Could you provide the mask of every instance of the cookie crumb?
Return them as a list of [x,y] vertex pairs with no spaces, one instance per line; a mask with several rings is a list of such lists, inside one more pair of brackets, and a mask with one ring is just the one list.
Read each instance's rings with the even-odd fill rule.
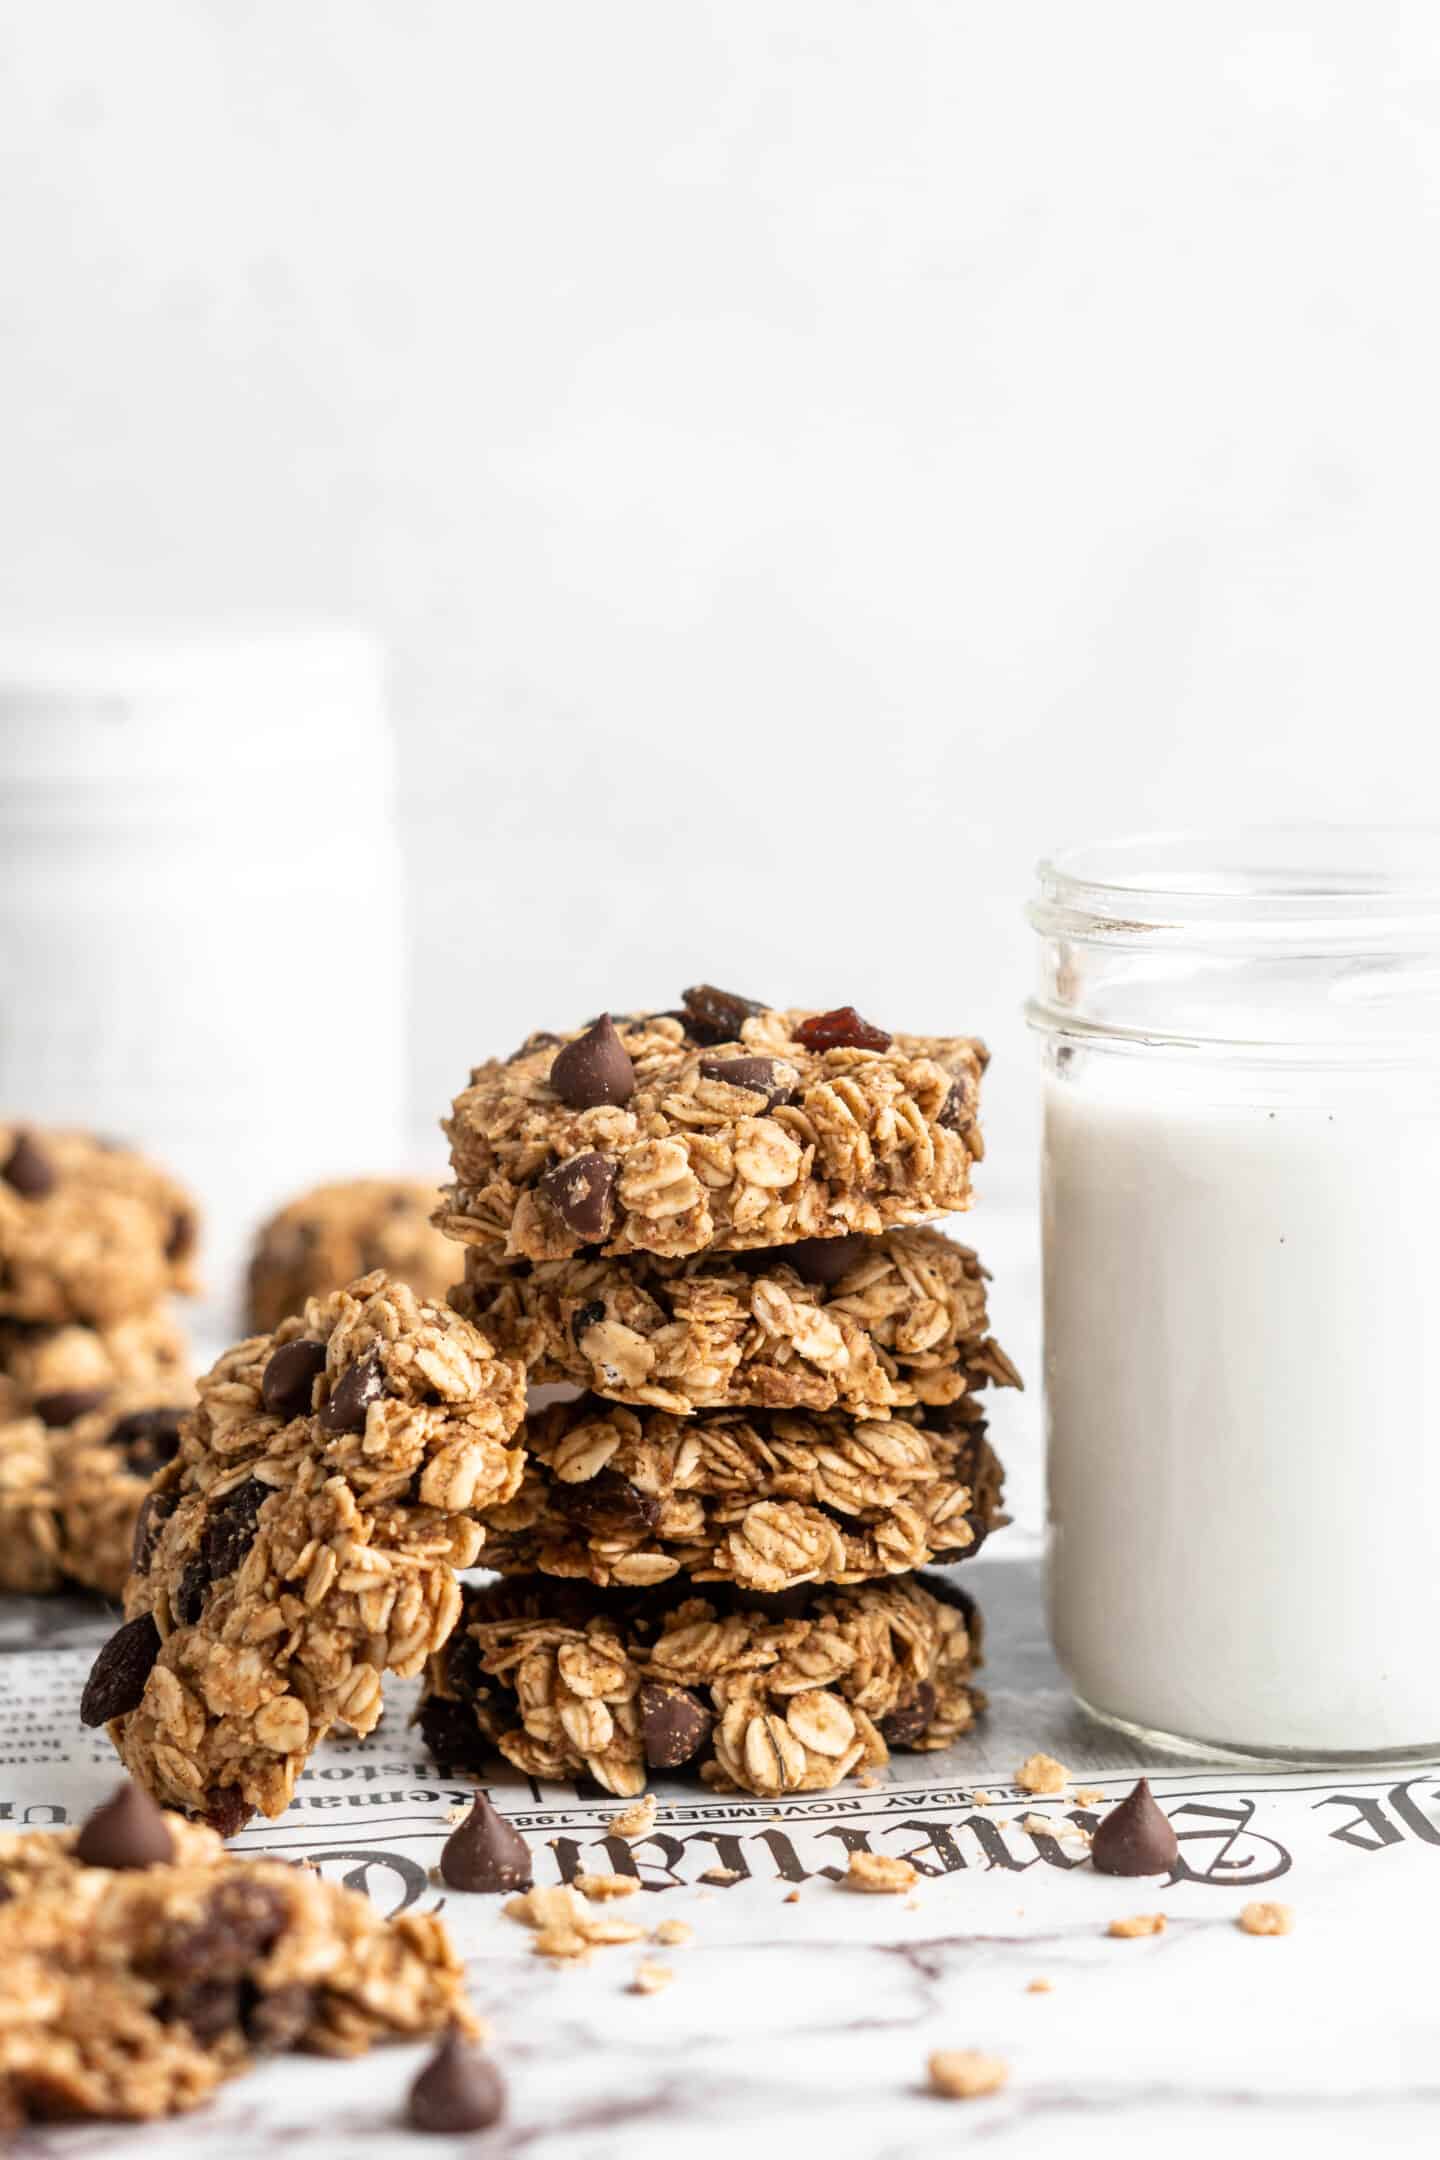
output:
[[844,1888],[870,1893],[902,1894],[913,1890],[918,1880],[917,1869],[906,1859],[858,1850],[850,1852],[847,1873],[841,1880]]
[[1046,1994],[1053,1991],[1054,1984],[1052,1980],[1044,1976],[1037,1976],[1027,1983],[1026,1992],[1032,1994]]
[[1293,1908],[1280,1902],[1254,1901],[1247,1904],[1239,1914],[1237,1924],[1246,1933],[1259,1936],[1276,1936],[1292,1933],[1294,1922]]
[[590,1873],[580,1872],[574,1877],[573,1886],[585,1898],[601,1902],[624,1897],[639,1891],[641,1886],[637,1878],[617,1873]]
[[699,1878],[700,1883],[726,1886],[742,1879],[740,1870],[718,1866],[703,1872]]
[[928,2065],[930,2087],[933,2092],[948,2099],[972,2099],[996,2092],[1004,2086],[1009,2076],[1008,2064],[998,2058],[969,2050],[941,2050],[930,2054]]
[[608,1832],[628,1838],[643,1837],[653,1828],[658,1810],[658,1802],[655,1793],[646,1793],[639,1799],[610,1818],[606,1826]]
[[642,1926],[605,1917],[591,1909],[571,1887],[542,1886],[508,1899],[503,1909],[507,1916],[535,1930],[534,1953],[560,1962],[587,1963],[592,1947],[617,1945],[641,1941],[647,1932]]
[[652,1932],[652,1940],[660,1944],[673,1947],[691,1945],[694,1940],[694,1931],[688,1922],[675,1917],[662,1920]]
[[1023,1830],[1033,1835],[1043,1832],[1053,1832],[1066,1826],[1053,1824],[1050,1819],[1031,1811],[1021,1819],[1020,1826]]
[[800,1902],[800,1893],[798,1889],[792,1889],[785,1897],[782,1901],[787,1904],[796,1904]]
[[1093,1807],[1103,1804],[1105,1797],[1104,1793],[1094,1788],[1084,1787],[1077,1790],[1074,1795],[1076,1804],[1083,1807]]
[[1016,1772],[1015,1782],[1023,1791],[1036,1795],[1057,1795],[1064,1792],[1070,1781],[1070,1774],[1063,1764],[1047,1754],[1037,1752],[1028,1757]]
[[994,1805],[994,1797],[986,1790],[978,1790],[972,1796],[972,1806],[983,1809]]
[[642,1995],[651,1995],[659,1992],[670,1984],[675,1976],[671,1967],[650,1959],[643,1959],[637,1966],[631,1983],[630,1992]]
[[1109,1925],[1107,1932],[1110,1937],[1126,1939],[1158,1935],[1166,1930],[1166,1916],[1161,1913],[1135,1915],[1114,1920]]

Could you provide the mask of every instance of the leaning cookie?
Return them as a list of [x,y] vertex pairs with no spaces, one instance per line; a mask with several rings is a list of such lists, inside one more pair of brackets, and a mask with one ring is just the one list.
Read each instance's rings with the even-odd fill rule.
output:
[[772,1010],[722,992],[688,991],[683,1013],[603,1018],[577,1035],[532,1037],[512,1059],[478,1067],[447,1122],[455,1179],[436,1219],[449,1236],[511,1258],[564,1259],[586,1247],[675,1257],[710,1249],[733,1251],[886,1229],[968,1206],[971,1164],[983,1153],[976,1114],[984,1048],[970,1039],[890,1035],[847,1008],[827,1013]]
[[465,1997],[463,1968],[435,1914],[385,1918],[359,1893],[277,1859],[234,1859],[210,1830],[164,1813],[133,1786],[123,1788],[76,1832],[29,1832],[0,1839],[0,2106],[9,2125],[60,2118],[145,2119],[186,2110],[266,2054],[288,2050],[349,2057],[387,2039],[476,2026]]
[[151,1307],[169,1291],[192,1292],[197,1220],[191,1197],[161,1169],[130,1149],[81,1133],[43,1130],[0,1123],[0,1316],[53,1324],[76,1320],[99,1327]]
[[524,1358],[536,1382],[570,1382],[611,1399],[683,1414],[716,1407],[790,1408],[871,1416],[921,1404],[940,1407],[989,1384],[1019,1385],[1014,1366],[988,1333],[984,1272],[973,1252],[926,1227],[798,1244],[745,1255],[698,1255],[676,1261],[638,1254],[625,1261],[582,1255],[520,1269],[473,1247],[465,1255],[466,1277],[451,1299],[504,1349]]
[[407,1283],[420,1297],[443,1300],[457,1272],[456,1248],[430,1223],[439,1196],[436,1184],[407,1179],[362,1178],[322,1185],[297,1197],[271,1217],[258,1232],[248,1277],[250,1325],[257,1332],[267,1332],[302,1307],[308,1297],[322,1294],[379,1268]]
[[972,1682],[981,1655],[978,1621],[972,1602],[940,1577],[909,1576],[861,1588],[805,1591],[782,1601],[754,1600],[724,1587],[681,1596],[619,1597],[537,1578],[466,1589],[464,1621],[431,1664],[418,1719],[428,1746],[442,1765],[482,1772],[496,1751],[534,1779],[572,1779],[586,1772],[607,1791],[628,1796],[643,1790],[649,1773],[687,1766],[712,1787],[766,1795],[828,1789],[856,1770],[884,1765],[890,1748],[939,1749],[968,1731],[984,1701]]
[[777,1593],[806,1582],[849,1583],[905,1572],[936,1559],[972,1556],[1000,1523],[1001,1472],[978,1408],[967,1398],[940,1410],[908,1411],[884,1419],[856,1419],[837,1413],[714,1411],[693,1420],[590,1398],[544,1408],[527,1422],[525,1442],[529,1458],[517,1496],[489,1513],[486,1564],[508,1574],[543,1573],[638,1589],[684,1574],[694,1581],[731,1580],[754,1592]]
[[0,1320],[0,1421],[36,1415],[49,1427],[68,1427],[98,1409],[120,1391],[136,1387],[155,1389],[157,1401],[178,1391],[181,1399],[188,1394],[188,1354],[185,1339],[164,1306],[129,1315],[100,1329],[73,1322],[61,1325]]
[[367,1733],[380,1717],[382,1672],[415,1673],[446,1637],[460,1610],[454,1570],[472,1565],[484,1540],[478,1512],[514,1497],[523,1456],[511,1443],[523,1413],[523,1374],[466,1321],[379,1272],[307,1305],[303,1315],[236,1347],[200,1382],[198,1410],[183,1423],[180,1454],[155,1480],[138,1520],[126,1623],[99,1654],[81,1711],[86,1724],[107,1723],[126,1768],[160,1800],[232,1833],[255,1809],[280,1814],[310,1749],[337,1722]]

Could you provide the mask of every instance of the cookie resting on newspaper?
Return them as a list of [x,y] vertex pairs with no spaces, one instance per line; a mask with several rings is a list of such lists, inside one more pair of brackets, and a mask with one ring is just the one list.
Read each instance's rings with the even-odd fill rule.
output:
[[159,1799],[230,1834],[255,1810],[280,1814],[310,1749],[336,1723],[365,1734],[380,1717],[382,1672],[417,1673],[453,1627],[461,1605],[454,1570],[474,1564],[484,1539],[477,1512],[515,1495],[523,1457],[511,1443],[522,1418],[523,1374],[464,1319],[378,1272],[306,1305],[303,1315],[230,1351],[199,1384],[199,1408],[183,1422],[179,1453],[155,1481],[138,1518],[125,1624],[99,1654],[81,1705],[86,1724],[107,1723],[126,1768]]
[[984,1047],[969,1039],[890,1035],[847,1007],[824,1013],[777,1010],[703,987],[686,993],[682,1011],[601,1019],[571,1036],[533,1035],[511,1059],[479,1066],[446,1123],[455,1178],[436,1219],[449,1236],[513,1259],[562,1260],[587,1247],[677,1257],[705,1250],[732,1251],[878,1231],[968,1206],[971,1164],[983,1153],[977,1117]]

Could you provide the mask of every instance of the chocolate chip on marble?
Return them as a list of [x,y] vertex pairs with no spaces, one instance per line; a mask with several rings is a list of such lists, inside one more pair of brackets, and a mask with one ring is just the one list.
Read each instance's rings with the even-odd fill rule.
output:
[[740,1039],[743,1022],[768,1010],[763,1004],[704,983],[687,989],[682,993],[684,1009],[683,1018],[687,1034],[691,1041],[706,1047]]
[[382,1397],[385,1391],[384,1370],[377,1350],[372,1350],[343,1373],[320,1414],[319,1425],[327,1433],[359,1433],[364,1429],[369,1405]]
[[179,1448],[184,1409],[177,1406],[165,1406],[132,1412],[112,1424],[106,1443],[125,1457],[127,1465],[134,1474],[148,1476],[173,1459]]
[[146,1613],[122,1625],[101,1648],[90,1671],[81,1697],[80,1718],[87,1727],[97,1727],[134,1710],[141,1700],[148,1676],[160,1652],[161,1640],[153,1615]]
[[673,1769],[691,1760],[707,1742],[714,1723],[713,1713],[695,1693],[685,1687],[645,1681],[640,1691],[643,1744],[647,1764],[653,1769]]
[[28,1199],[41,1199],[52,1191],[57,1180],[57,1173],[50,1159],[28,1132],[21,1130],[16,1136],[11,1150],[0,1172],[0,1176],[15,1192]]
[[699,1070],[703,1078],[748,1090],[764,1096],[768,1108],[791,1105],[799,1101],[799,1070],[787,1061],[766,1057],[741,1057],[730,1059],[702,1059]]
[[571,1337],[578,1348],[589,1329],[603,1322],[606,1316],[606,1307],[603,1300],[592,1300],[578,1307],[572,1317],[570,1325]]
[[454,1889],[480,1894],[527,1890],[533,1883],[533,1860],[526,1839],[495,1809],[486,1795],[477,1792],[469,1815],[453,1830],[441,1851],[440,1870],[443,1880]]
[[832,1238],[815,1238],[798,1241],[794,1244],[777,1250],[772,1257],[791,1266],[811,1286],[832,1287],[840,1281],[861,1256],[868,1241],[863,1235],[854,1233]]
[[623,1104],[631,1098],[635,1084],[634,1067],[608,1013],[604,1014],[583,1034],[566,1044],[556,1055],[549,1071],[549,1084],[568,1107],[581,1110],[605,1104]]
[[1092,1863],[1098,1873],[1117,1876],[1146,1876],[1170,1872],[1179,1858],[1178,1840],[1171,1824],[1154,1799],[1147,1779],[1141,1778],[1128,1796],[1107,1814],[1095,1831],[1091,1847]]
[[67,1426],[101,1406],[110,1392],[106,1387],[60,1390],[35,1397],[34,1412],[48,1428],[59,1428]]
[[506,2093],[503,2080],[491,2059],[452,2027],[413,2082],[408,2098],[408,2119],[411,2127],[421,2132],[454,2135],[485,2129],[499,2122],[505,2113]]
[[538,1182],[538,1187],[576,1237],[587,1244],[602,1241],[608,1233],[619,1166],[614,1159],[593,1150],[572,1156],[545,1174]]
[[312,1406],[314,1381],[324,1369],[326,1361],[326,1344],[321,1340],[302,1337],[283,1344],[272,1353],[265,1366],[261,1383],[262,1404],[267,1411],[288,1421],[309,1413]]
[[888,1032],[865,1021],[852,1004],[808,1017],[796,1030],[796,1039],[808,1050],[818,1053],[837,1048],[856,1048],[881,1052],[889,1048],[893,1039]]
[[114,1870],[140,1869],[170,1863],[175,1857],[173,1840],[163,1813],[152,1797],[133,1781],[127,1780],[81,1826],[74,1849],[76,1858],[87,1865]]
[[890,1747],[907,1748],[926,1731],[934,1712],[936,1700],[935,1689],[929,1681],[921,1681],[909,1701],[900,1705],[881,1721],[879,1728],[883,1738]]

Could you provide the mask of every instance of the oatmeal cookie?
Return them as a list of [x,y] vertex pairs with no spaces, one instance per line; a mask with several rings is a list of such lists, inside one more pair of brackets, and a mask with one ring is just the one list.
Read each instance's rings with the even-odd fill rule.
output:
[[440,1763],[481,1772],[495,1750],[534,1779],[570,1779],[586,1772],[607,1791],[626,1796],[642,1791],[650,1770],[696,1769],[710,1787],[767,1795],[828,1789],[856,1769],[884,1765],[890,1748],[940,1749],[969,1729],[984,1700],[972,1683],[980,1657],[980,1628],[972,1601],[942,1577],[919,1575],[853,1588],[808,1590],[779,1599],[753,1597],[730,1586],[634,1597],[533,1578],[466,1589],[463,1623],[431,1662],[418,1719],[427,1744]]
[[87,1724],[106,1722],[127,1769],[159,1799],[232,1832],[256,1809],[280,1814],[310,1749],[337,1722],[363,1734],[378,1722],[382,1672],[416,1673],[449,1632],[460,1609],[454,1570],[472,1565],[484,1540],[479,1511],[515,1496],[523,1457],[511,1443],[523,1413],[523,1372],[462,1318],[379,1272],[306,1305],[304,1314],[231,1350],[199,1384],[199,1409],[183,1423],[179,1455],[155,1478],[137,1524],[126,1624],[99,1655],[81,1707]]
[[733,1580],[753,1591],[778,1592],[804,1582],[845,1583],[906,1572],[936,1558],[973,1554],[1000,1521],[1001,1467],[986,1442],[984,1420],[968,1397],[949,1407],[865,1420],[832,1413],[714,1411],[690,1420],[591,1398],[542,1409],[526,1423],[527,1468],[516,1498],[489,1511],[486,1562],[502,1572],[552,1574],[641,1589],[685,1572],[694,1581]]
[[77,1320],[102,1327],[126,1315],[152,1308],[167,1291],[193,1292],[197,1217],[192,1199],[163,1170],[127,1148],[82,1133],[44,1130],[0,1121],[0,1316],[54,1324]]
[[436,1219],[449,1236],[511,1258],[562,1260],[587,1247],[679,1257],[705,1250],[742,1250],[886,1229],[968,1206],[971,1164],[983,1153],[976,1113],[984,1047],[969,1039],[889,1035],[846,1008],[829,1014],[771,1010],[725,993],[688,991],[683,1013],[603,1018],[573,1036],[534,1035],[510,1060],[479,1066],[446,1124],[455,1176]]
[[114,1390],[131,1385],[166,1387],[187,1385],[188,1355],[184,1337],[164,1306],[129,1315],[100,1329],[73,1322],[62,1326],[0,1320],[0,1422],[33,1414],[52,1426],[67,1426],[101,1406]]
[[108,1803],[79,1832],[32,1832],[0,1838],[0,2111],[11,2124],[60,2118],[149,2118],[192,2108],[263,2053],[294,2049],[340,2056],[356,2055],[378,2041],[476,2026],[463,1990],[463,1969],[437,1916],[404,1914],[387,1922],[363,1895],[281,1861],[231,1858],[214,1832],[162,1813],[133,1790]]
[[500,1262],[478,1247],[466,1251],[466,1279],[451,1299],[503,1348],[524,1358],[535,1382],[572,1382],[607,1398],[684,1415],[713,1407],[789,1408],[873,1416],[916,1405],[943,1406],[988,1384],[1019,1385],[1016,1370],[988,1333],[984,1272],[973,1252],[927,1228],[910,1228],[739,1255],[699,1255],[677,1260],[636,1254],[623,1261],[584,1255],[530,1265]]
[[152,1385],[112,1389],[102,1405],[61,1429],[32,1416],[0,1423],[0,1591],[42,1594],[79,1586],[118,1598],[128,1577],[135,1522],[152,1474],[174,1455],[193,1389],[187,1383],[173,1382],[162,1391]]
[[456,1249],[430,1222],[438,1200],[438,1186],[415,1180],[364,1178],[322,1185],[296,1198],[270,1218],[259,1231],[249,1270],[249,1324],[255,1332],[269,1332],[307,1300],[380,1268],[408,1284],[420,1297],[443,1301],[458,1272]]

